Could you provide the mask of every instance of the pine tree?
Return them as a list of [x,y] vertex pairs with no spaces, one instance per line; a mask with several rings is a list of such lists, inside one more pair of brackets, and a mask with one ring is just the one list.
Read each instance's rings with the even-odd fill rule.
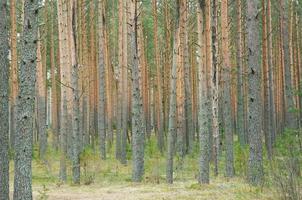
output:
[[258,0],[251,0],[247,2],[247,36],[248,60],[248,64],[249,68],[248,73],[248,130],[250,150],[249,161],[249,182],[254,185],[258,185],[262,183],[263,179],[262,147],[262,122],[261,99],[261,86],[260,75],[261,69],[259,59],[260,46],[259,31],[259,20],[257,16],[258,10],[257,8],[258,4]]
[[145,127],[143,118],[143,114],[142,99],[140,89],[140,82],[139,71],[138,56],[137,51],[138,53],[137,38],[137,26],[138,28],[137,19],[139,13],[137,12],[138,8],[137,1],[135,0],[129,0],[130,16],[131,14],[130,21],[131,25],[130,34],[130,41],[131,51],[130,62],[132,65],[132,134],[133,162],[132,179],[134,182],[138,182],[142,181],[142,179],[144,172],[144,147],[145,131]]
[[38,29],[38,0],[24,0],[24,17],[23,32],[21,40],[21,48],[19,80],[19,93],[17,101],[17,119],[16,130],[15,153],[15,165],[14,188],[14,200],[32,200],[32,163],[31,165],[33,149],[33,122],[34,110],[36,73],[37,53]]

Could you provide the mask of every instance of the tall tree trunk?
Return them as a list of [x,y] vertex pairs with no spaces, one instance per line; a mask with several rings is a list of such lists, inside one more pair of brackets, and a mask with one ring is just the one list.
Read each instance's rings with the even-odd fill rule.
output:
[[[37,45],[37,64],[36,77],[37,81],[36,86],[37,91],[36,96],[37,119],[37,127],[39,143],[39,156],[41,160],[44,160],[46,152],[47,146],[46,147],[47,143],[46,122],[46,96],[45,98],[46,90],[46,73],[45,75],[46,69],[43,68],[46,67],[43,63],[42,52],[42,43],[40,40],[40,35],[42,34],[38,35],[39,39]],[[41,29],[40,28],[40,32],[41,34]]]
[[242,4],[241,0],[236,0],[237,14],[237,19],[236,17],[237,24],[237,28],[236,49],[237,47],[236,52],[237,74],[237,123],[236,121],[237,129],[237,135],[238,135],[241,146],[242,146],[247,143],[246,135],[244,130],[244,110],[243,83],[243,75],[244,77],[243,70],[243,64],[242,59],[243,61],[243,55],[242,51],[243,49],[242,45],[243,41],[242,34],[243,30],[242,29]]
[[206,39],[205,32],[205,17],[206,13],[205,6],[205,2],[200,0],[197,6],[197,15],[198,23],[197,21],[198,33],[198,68],[199,78],[198,83],[199,91],[199,99],[198,97],[199,105],[198,116],[199,122],[199,126],[200,160],[200,166],[199,183],[205,184],[209,184],[209,168],[210,154],[209,156],[211,145],[210,147],[209,142],[208,121],[209,123],[207,111],[208,112],[207,108],[209,105],[209,100],[207,97],[207,88],[206,59],[206,50],[205,45]]
[[261,100],[261,94],[260,75],[261,69],[259,61],[259,54],[260,50],[259,46],[260,42],[259,36],[259,32],[258,10],[257,8],[258,4],[258,0],[251,0],[247,2],[247,25],[248,39],[248,64],[249,68],[248,75],[248,129],[250,149],[249,162],[249,182],[254,185],[260,185],[263,180],[263,174],[262,151],[262,142],[261,138],[262,134],[262,123]]
[[138,1],[134,0],[129,1],[130,15],[131,13],[130,22],[131,26],[130,35],[130,43],[132,51],[131,50],[130,62],[132,65],[132,135],[133,161],[132,180],[135,182],[141,182],[144,172],[144,147],[145,129],[143,117],[143,112],[142,101],[139,82],[140,83],[138,60],[137,50],[138,52],[137,39],[137,18],[139,15],[137,12],[137,2]]
[[185,1],[185,5],[184,20],[185,21],[184,28],[184,75],[185,81],[184,79],[185,89],[185,116],[186,126],[186,152],[191,153],[193,149],[193,136],[195,131],[194,130],[193,120],[192,99],[192,83],[190,79],[191,77],[191,73],[190,72],[192,67],[190,66],[189,59],[189,37],[187,28],[188,29],[189,29],[188,22],[188,11],[189,7],[187,1]]
[[218,174],[219,149],[220,143],[218,116],[218,103],[219,83],[218,85],[219,80],[218,57],[218,45],[217,34],[218,36],[217,29],[217,2],[218,1],[214,0],[212,2],[212,16],[212,22],[211,26],[212,30],[212,57],[211,76],[211,80],[212,98],[212,102],[213,134],[213,151],[214,169],[214,173],[216,177]]
[[72,102],[72,144],[72,180],[73,184],[80,184],[80,147],[79,143],[80,139],[80,121],[79,123],[80,118],[79,111],[80,107],[79,96],[79,85],[78,87],[79,79],[78,60],[76,50],[77,49],[76,36],[77,31],[76,28],[76,1],[74,0],[69,3],[69,19],[71,23],[69,25],[71,31],[69,35],[69,51],[71,58],[72,72],[71,70],[72,76],[71,80],[72,92],[72,97],[73,95]]
[[121,161],[122,165],[127,163],[126,153],[127,145],[128,125],[128,110],[129,112],[128,101],[129,96],[128,89],[128,38],[128,13],[129,15],[128,6],[129,6],[127,1],[125,0],[124,0],[122,6],[123,4],[123,11],[122,9],[123,15],[122,23],[123,33],[123,41],[122,39],[123,45],[123,49],[122,56],[123,54],[122,65],[122,69],[121,67],[122,73],[122,122],[121,141]]
[[8,61],[9,47],[8,22],[7,4],[6,0],[0,0],[0,44],[1,42],[0,51],[0,100],[0,158],[1,156],[0,163],[0,200],[9,200],[9,59]]
[[156,106],[157,110],[157,118],[156,116],[157,122],[157,137],[158,147],[161,152],[163,152],[163,144],[164,140],[163,127],[163,118],[162,99],[162,82],[161,78],[162,76],[160,66],[159,54],[158,45],[158,33],[157,29],[158,27],[157,10],[157,0],[152,0],[153,10],[154,26],[153,24],[154,30],[154,53],[155,57],[156,73],[156,80],[157,84],[156,85],[157,89],[156,93],[157,98],[157,102]]
[[118,8],[119,12],[118,17],[118,37],[120,38],[118,42],[118,61],[119,69],[118,67],[119,72],[118,79],[117,91],[118,95],[117,100],[117,121],[116,140],[116,157],[117,159],[121,159],[121,150],[122,130],[122,88],[123,84],[122,80],[123,80],[122,74],[123,62],[123,39],[124,41],[123,34],[123,10],[124,10],[123,6],[123,2],[124,1],[120,0],[118,2]]
[[19,79],[20,77],[20,88],[17,103],[17,116],[15,150],[15,165],[14,188],[14,200],[20,200],[25,199],[29,200],[32,199],[32,174],[31,165],[33,149],[32,147],[33,139],[33,125],[34,105],[36,73],[38,30],[38,0],[25,0],[24,5],[24,16],[23,35],[21,39],[21,57]]
[[106,114],[105,110],[106,102],[106,88],[105,71],[107,66],[105,66],[104,50],[106,47],[105,48],[104,37],[104,27],[103,23],[104,21],[103,6],[103,2],[104,1],[100,0],[98,2],[98,31],[99,63],[99,88],[98,117],[99,139],[100,151],[101,157],[104,161],[106,158],[106,123],[105,118]]
[[11,40],[10,42],[11,50],[11,67],[10,71],[11,87],[10,85],[11,90],[10,95],[11,99],[10,106],[10,144],[11,148],[14,148],[15,131],[16,127],[16,101],[18,93],[18,65],[17,44],[17,32],[16,11],[16,1],[14,0],[10,0],[10,9],[11,29],[10,36]]
[[228,0],[221,0],[221,22],[222,30],[221,28],[222,40],[222,70],[223,76],[222,74],[223,84],[223,108],[224,124],[224,128],[226,147],[226,177],[234,177],[234,163],[233,140],[233,133],[231,107],[232,109],[231,100],[231,87],[230,89],[231,81],[231,71],[229,51],[229,37],[228,4]]
[[168,183],[172,184],[173,182],[173,159],[175,151],[175,147],[176,127],[176,119],[177,119],[176,115],[177,107],[176,95],[177,89],[176,91],[177,79],[177,62],[179,47],[179,25],[180,5],[181,1],[177,0],[176,20],[175,25],[173,47],[172,69],[171,73],[170,84],[170,102],[168,130],[167,149],[167,156],[166,175],[166,179]]
[[51,126],[54,138],[53,143],[53,147],[57,150],[58,150],[59,138],[58,114],[58,106],[57,101],[58,103],[57,86],[56,74],[55,59],[55,55],[54,30],[55,13],[54,9],[55,3],[48,0],[48,2],[50,10],[50,37],[50,57],[51,77],[51,114],[52,112]]
[[289,28],[288,11],[284,0],[280,0],[281,20],[282,20],[281,24],[282,34],[282,42],[283,40],[282,46],[284,54],[283,53],[283,58],[285,73],[285,106],[286,104],[285,120],[286,126],[289,128],[296,128],[297,126],[295,118],[293,111],[294,107],[293,95],[292,90],[292,83],[290,59],[289,37],[289,31],[288,33]]
[[270,114],[269,126],[270,140],[271,146],[274,141],[275,136],[276,132],[276,120],[275,101],[275,97],[274,99],[275,93],[274,87],[275,83],[273,79],[274,79],[274,75],[273,52],[273,46],[272,27],[272,23],[271,4],[271,0],[267,0],[267,13],[268,19],[267,17],[268,31],[268,40],[267,38],[268,46],[268,83],[269,103],[269,116]]
[[60,96],[61,102],[60,128],[60,149],[61,153],[60,164],[60,177],[61,181],[66,181],[67,177],[66,166],[67,142],[68,118],[67,120],[68,115],[67,110],[67,87],[68,83],[67,78],[68,56],[67,51],[68,53],[68,47],[67,42],[68,40],[66,30],[67,32],[67,5],[66,0],[58,0],[57,6],[58,18],[59,43],[59,50],[60,54],[59,59],[60,63],[59,64],[60,68],[61,92]]

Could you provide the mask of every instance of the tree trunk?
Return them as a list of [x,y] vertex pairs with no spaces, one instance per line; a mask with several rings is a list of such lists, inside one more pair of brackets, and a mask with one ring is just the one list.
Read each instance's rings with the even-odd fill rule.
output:
[[173,159],[175,151],[175,147],[176,127],[176,118],[177,120],[176,114],[177,106],[176,95],[177,89],[176,91],[177,79],[177,61],[179,50],[179,25],[180,5],[179,7],[180,1],[178,0],[177,3],[176,18],[174,34],[173,49],[172,67],[170,83],[170,102],[168,130],[167,149],[167,158],[166,179],[168,183],[172,184],[173,182]]
[[67,178],[66,165],[67,142],[67,126],[68,121],[67,116],[68,118],[67,107],[67,87],[68,83],[67,78],[68,53],[67,55],[68,47],[67,42],[68,40],[66,30],[67,32],[67,5],[66,0],[58,0],[57,6],[58,18],[59,43],[59,50],[60,54],[59,59],[60,63],[59,64],[61,71],[60,70],[61,88],[61,92],[60,96],[61,102],[60,128],[60,149],[61,153],[60,164],[60,179],[65,182]]
[[11,148],[14,148],[15,131],[16,127],[16,101],[18,93],[18,65],[17,44],[17,32],[16,11],[16,4],[15,0],[10,0],[10,9],[11,29],[10,37],[11,39],[11,67],[10,71],[11,87],[10,85],[11,90],[10,94],[11,98],[10,107],[10,144]]
[[157,84],[156,85],[157,89],[156,93],[157,98],[157,102],[156,106],[157,110],[157,118],[156,116],[157,122],[157,137],[158,147],[161,152],[163,152],[163,144],[164,140],[163,127],[163,118],[162,99],[162,82],[161,78],[162,76],[160,66],[159,54],[158,45],[158,34],[157,27],[158,29],[157,10],[157,0],[152,0],[153,10],[154,26],[153,24],[154,30],[154,53],[155,57],[156,73],[156,80]]
[[257,11],[258,1],[256,0],[251,0],[247,2],[247,14],[248,50],[248,64],[249,68],[248,75],[248,129],[250,149],[249,162],[249,182],[254,185],[260,185],[263,180],[263,174],[262,151],[262,123],[261,100],[261,84],[260,75],[261,69],[259,61],[259,57],[260,47],[259,30],[258,9]]
[[191,73],[190,72],[192,67],[190,66],[189,59],[189,37],[187,28],[188,29],[189,29],[188,22],[188,11],[189,7],[187,1],[185,5],[184,20],[185,21],[184,28],[184,75],[185,81],[184,79],[185,89],[185,107],[186,135],[186,150],[188,153],[192,153],[193,147],[193,136],[195,131],[194,130],[193,120],[192,99],[192,83],[190,79],[191,77]]
[[131,54],[130,58],[130,62],[132,65],[132,134],[133,162],[132,179],[134,182],[138,182],[142,181],[142,179],[144,172],[144,147],[145,129],[143,117],[143,112],[142,101],[139,82],[140,83],[139,71],[137,49],[137,17],[139,16],[137,12],[137,2],[138,1],[134,0],[129,1],[130,15],[131,13],[130,22],[131,26],[130,35]]
[[216,0],[212,0],[212,16],[212,22],[211,26],[212,30],[212,51],[211,49],[212,53],[211,80],[212,100],[212,107],[213,129],[213,151],[214,169],[214,173],[216,177],[218,174],[218,167],[219,163],[218,163],[220,140],[219,132],[218,113],[218,103],[219,83],[218,85],[219,79],[218,59],[218,55],[217,24],[217,4]]
[[297,126],[295,118],[293,111],[294,107],[293,95],[292,90],[292,84],[290,56],[289,39],[289,34],[288,29],[289,31],[289,25],[288,14],[284,0],[280,0],[281,20],[282,20],[281,24],[282,34],[282,38],[283,44],[282,42],[282,47],[284,54],[283,53],[283,58],[285,73],[285,106],[286,104],[285,120],[286,126],[289,128],[297,128]]
[[128,1],[124,0],[122,5],[123,7],[122,11],[123,13],[122,25],[123,31],[123,38],[122,43],[123,41],[123,46],[122,57],[123,55],[122,62],[122,69],[121,67],[122,73],[122,105],[122,121],[121,140],[121,163],[126,165],[127,161],[126,155],[127,145],[128,124],[128,102],[128,94],[129,96],[128,89],[128,38],[128,28],[127,22],[128,24],[128,18],[127,14],[128,10]]
[[[40,34],[38,35],[39,39],[37,45],[37,70],[36,76],[37,80],[36,85],[36,98],[37,120],[37,126],[39,145],[39,156],[42,161],[43,159],[44,161],[47,148],[47,142],[46,123],[46,95],[45,97],[46,91],[46,73],[45,75],[46,69],[43,68],[46,67],[43,63],[42,52],[42,43],[40,40]],[[41,29],[40,28],[40,33],[41,33]]]
[[9,62],[8,58],[9,52],[9,41],[8,28],[9,28],[8,24],[8,20],[7,5],[6,0],[0,0],[0,44],[1,42],[0,51],[0,100],[0,158],[1,156],[0,163],[0,200],[9,200]]
[[205,29],[205,21],[204,23],[206,13],[205,10],[205,5],[203,1],[199,1],[199,3],[197,6],[197,15],[198,23],[197,21],[198,33],[198,69],[199,77],[198,75],[199,99],[198,97],[199,105],[198,115],[199,123],[199,132],[200,154],[200,166],[199,179],[199,183],[204,184],[209,184],[209,168],[210,154],[209,156],[211,145],[210,147],[209,142],[208,121],[209,123],[208,116],[208,111],[207,107],[209,106],[209,100],[207,97],[207,88],[206,59],[206,52],[205,43],[206,39],[204,31]]
[[273,79],[274,79],[274,75],[273,52],[273,46],[272,27],[272,23],[271,4],[271,0],[267,0],[267,11],[268,21],[267,20],[268,27],[268,40],[267,38],[268,46],[268,83],[269,103],[269,111],[268,111],[270,115],[269,128],[269,133],[271,145],[274,143],[274,139],[276,134],[276,120],[275,101],[275,92],[274,87],[275,83]]
[[58,107],[57,100],[58,102],[57,87],[56,73],[55,60],[55,55],[54,50],[55,52],[54,35],[54,21],[55,15],[54,6],[55,6],[54,2],[51,2],[48,0],[49,5],[50,9],[50,36],[50,57],[51,77],[51,115],[52,117],[51,122],[51,126],[54,138],[53,143],[53,147],[57,150],[58,150],[59,138],[58,116]]
[[69,24],[71,32],[69,34],[69,52],[71,57],[72,73],[71,83],[72,89],[72,97],[73,95],[72,102],[72,180],[73,184],[80,184],[80,147],[79,143],[80,137],[80,121],[79,123],[80,118],[79,111],[80,107],[79,96],[79,89],[78,85],[79,79],[78,60],[76,50],[77,49],[76,36],[77,31],[76,28],[76,1],[74,0],[69,3],[69,19],[71,23]]
[[231,71],[229,49],[229,37],[228,4],[228,0],[221,0],[221,22],[222,30],[221,28],[222,40],[222,68],[223,78],[222,76],[223,82],[223,110],[224,122],[224,126],[226,153],[226,177],[234,177],[234,163],[233,140],[233,133],[231,107],[232,109],[231,100],[231,87],[230,89],[231,81]]
[[104,27],[103,23],[104,21],[103,6],[103,2],[104,1],[100,0],[98,2],[98,31],[99,63],[99,88],[98,117],[99,139],[100,151],[101,157],[104,161],[106,158],[106,123],[105,118],[106,114],[105,110],[106,102],[106,85],[105,74],[105,70],[107,66],[105,66],[104,50],[106,47],[105,48],[104,37]]
[[15,151],[15,165],[14,188],[14,200],[21,200],[25,199],[28,200],[32,199],[32,174],[31,165],[33,149],[32,147],[33,139],[33,124],[35,88],[36,77],[35,76],[36,72],[38,29],[38,23],[37,19],[38,15],[38,1],[30,0],[25,0],[24,5],[24,15],[23,36],[21,39],[21,57],[19,79],[20,77],[20,88],[17,103],[17,115]]

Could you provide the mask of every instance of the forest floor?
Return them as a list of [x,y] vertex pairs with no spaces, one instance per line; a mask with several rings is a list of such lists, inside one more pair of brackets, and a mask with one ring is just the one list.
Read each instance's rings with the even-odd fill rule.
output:
[[34,186],[34,199],[63,200],[173,200],[248,200],[271,200],[276,199],[272,191],[252,188],[238,179],[234,179],[227,182],[222,182],[222,180],[216,180],[207,186],[198,186],[195,181],[177,182],[172,185],[162,184],[148,184],[144,183],[140,184],[126,183],[111,184],[111,183],[96,184],[76,186],[60,185],[62,186],[54,185],[49,185],[45,188],[40,186]]
[[[114,149],[109,152],[105,161],[100,160],[98,152],[88,148],[81,155],[81,185],[73,185],[71,179],[71,163],[67,160],[67,182],[63,184],[59,181],[60,161],[60,153],[49,148],[46,157],[47,162],[42,162],[38,157],[37,148],[35,145],[32,165],[33,167],[33,190],[34,200],[277,200],[279,196],[274,185],[272,177],[267,173],[270,169],[268,162],[264,162],[266,177],[263,187],[253,187],[248,184],[246,180],[248,155],[247,150],[239,148],[235,145],[235,161],[236,177],[229,179],[224,177],[224,161],[222,153],[220,163],[220,173],[217,178],[211,173],[209,185],[199,185],[197,181],[199,166],[199,161],[198,150],[182,159],[176,156],[174,160],[174,185],[166,184],[165,178],[166,160],[165,156],[160,154],[156,147],[156,143],[152,142],[146,146],[145,153],[145,173],[143,183],[131,183],[132,168],[131,164],[131,151],[127,152],[128,165],[123,165],[115,159]],[[11,171],[11,190],[13,190],[13,162],[11,162],[10,173]],[[211,172],[214,170],[211,164]],[[286,149],[284,146],[279,149]]]

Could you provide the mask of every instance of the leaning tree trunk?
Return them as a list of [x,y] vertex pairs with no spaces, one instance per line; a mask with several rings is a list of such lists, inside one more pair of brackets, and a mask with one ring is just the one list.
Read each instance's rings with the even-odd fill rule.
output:
[[8,200],[9,198],[9,138],[9,95],[8,97],[9,91],[9,63],[8,56],[9,52],[8,27],[7,21],[8,21],[7,5],[6,0],[0,0],[0,44],[1,42],[0,51],[0,120],[0,164],[0,200]]
[[20,84],[19,93],[17,101],[17,119],[16,130],[15,153],[15,166],[14,189],[14,200],[28,200],[32,199],[32,172],[31,165],[33,149],[32,147],[33,139],[33,124],[35,93],[36,69],[38,30],[38,6],[39,0],[25,0],[24,5],[24,16],[23,35],[21,39],[21,44],[20,69],[19,76]]
[[258,0],[249,0],[247,3],[247,22],[248,42],[247,46],[248,50],[248,64],[249,68],[248,73],[248,129],[250,149],[249,164],[249,182],[254,185],[258,185],[262,183],[263,179],[262,149],[262,125],[261,94],[261,74],[261,69],[259,61],[260,44],[259,35],[259,22],[257,6],[258,6]]
[[145,131],[145,127],[143,118],[143,114],[142,99],[140,89],[140,82],[138,61],[138,57],[137,52],[138,52],[137,39],[137,17],[139,16],[137,12],[137,4],[136,0],[131,0],[129,5],[131,14],[130,21],[131,26],[130,37],[131,52],[130,61],[132,65],[132,124],[132,139],[133,157],[133,161],[132,180],[135,182],[141,182],[144,172],[144,147]]

